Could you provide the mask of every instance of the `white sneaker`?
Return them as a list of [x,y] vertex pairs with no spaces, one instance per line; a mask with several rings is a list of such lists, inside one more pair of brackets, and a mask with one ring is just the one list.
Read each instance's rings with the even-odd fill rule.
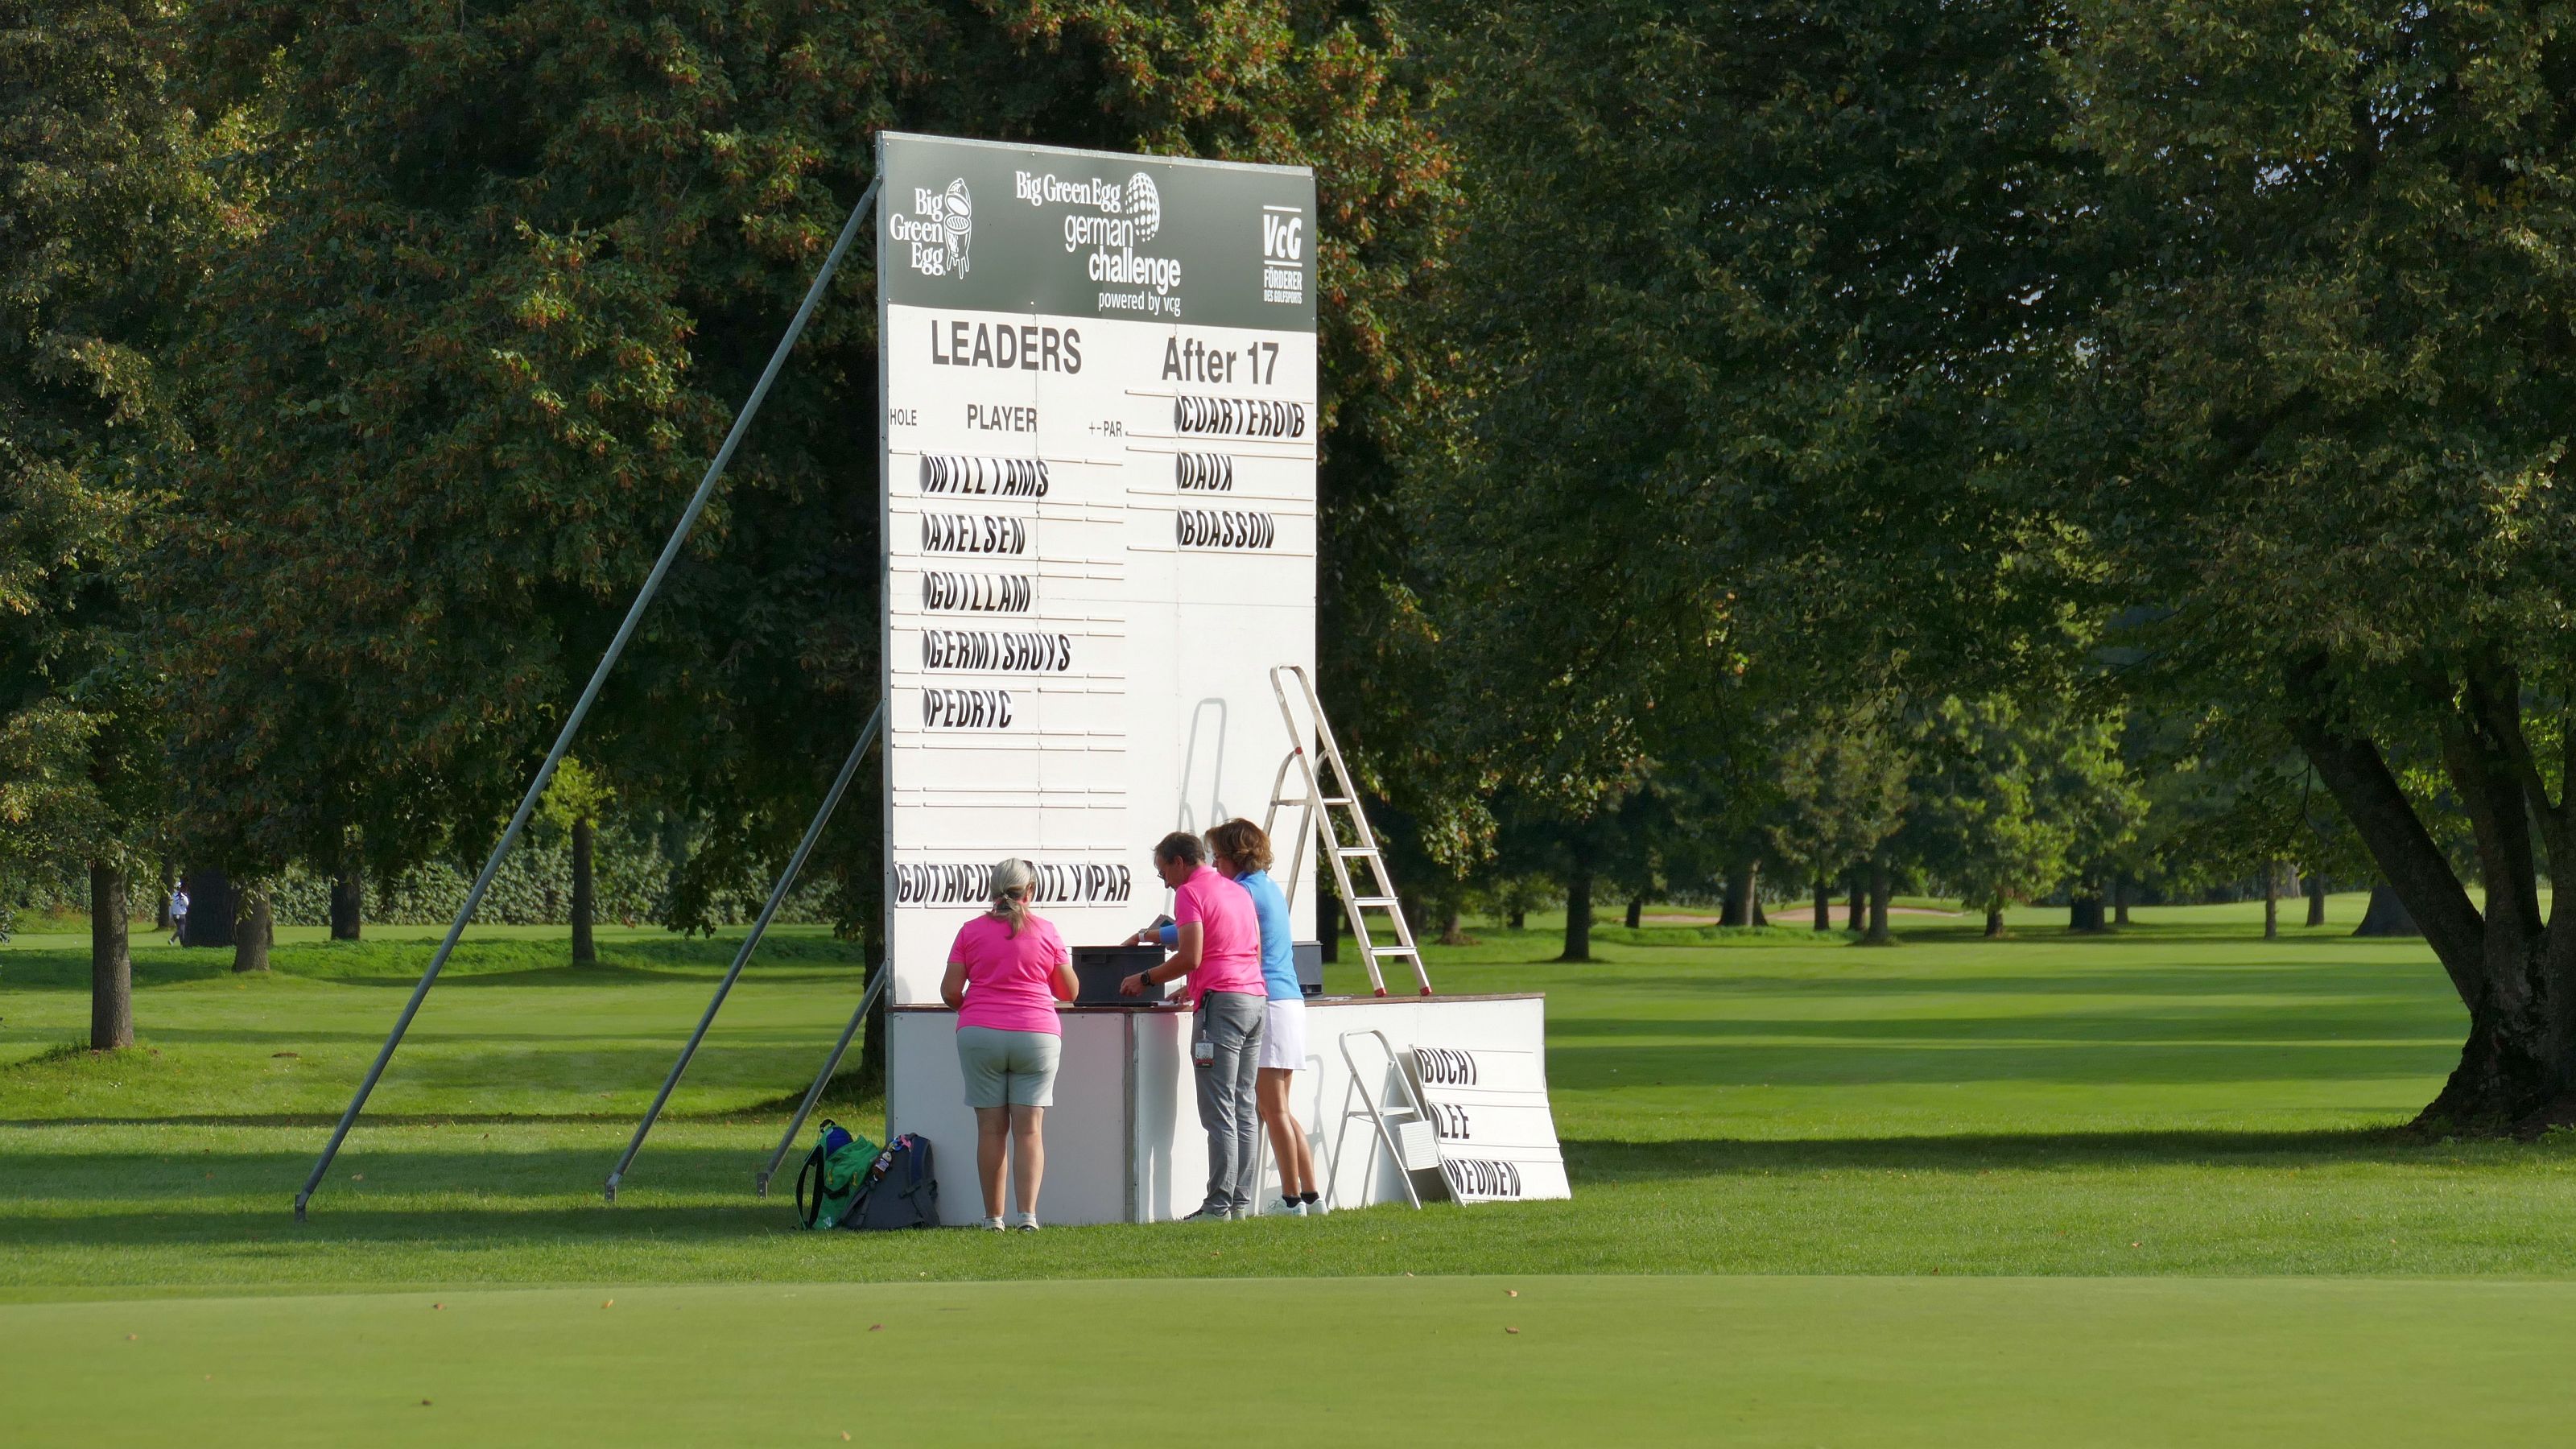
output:
[[1012,1230],[1022,1232],[1035,1232],[1040,1230],[1040,1224],[1034,1217],[1024,1216],[1016,1223],[1012,1225]]
[[1302,1202],[1293,1201],[1282,1196],[1272,1199],[1262,1210],[1262,1216],[1292,1216],[1301,1217],[1306,1215],[1306,1208]]
[[1330,1210],[1319,1196],[1314,1202],[1301,1202],[1301,1215],[1316,1217],[1327,1215]]
[[1179,1220],[1183,1222],[1225,1222],[1233,1220],[1233,1215],[1229,1209],[1221,1207],[1205,1206]]
[[989,1217],[979,1221],[977,1226],[981,1231],[1000,1232],[1004,1230],[1004,1224],[1002,1219],[998,1217]]

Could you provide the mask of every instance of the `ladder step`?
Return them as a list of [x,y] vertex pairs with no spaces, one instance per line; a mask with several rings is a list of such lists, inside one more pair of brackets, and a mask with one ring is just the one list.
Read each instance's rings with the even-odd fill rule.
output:
[[1377,847],[1349,847],[1335,846],[1335,852],[1344,858],[1376,857],[1381,853]]
[[1319,803],[1328,807],[1335,806],[1349,806],[1355,803],[1352,798],[1345,796],[1328,796],[1320,798]]
[[1364,909],[1372,908],[1393,909],[1400,903],[1398,898],[1390,896],[1365,896],[1355,898],[1351,903],[1355,908]]
[[1410,946],[1380,947],[1363,947],[1371,956],[1389,956],[1418,957],[1419,952]]

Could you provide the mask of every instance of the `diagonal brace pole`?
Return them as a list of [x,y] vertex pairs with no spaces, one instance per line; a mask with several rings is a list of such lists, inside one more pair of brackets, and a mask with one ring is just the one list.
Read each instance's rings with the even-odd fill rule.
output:
[[648,1110],[637,1125],[633,1137],[604,1183],[604,1200],[614,1203],[619,1185],[713,1023],[720,1008],[783,903],[792,890],[810,854],[879,733],[885,713],[882,702],[869,717],[857,741],[777,881],[767,901]]
[[772,1179],[871,1009],[883,994],[890,979],[890,962],[880,961],[845,1029],[823,1063],[771,1157],[756,1177],[755,1194],[765,1198]]
[[484,896],[511,846],[515,843],[669,569],[676,560],[793,347],[822,298],[835,271],[856,238],[881,185],[872,179],[859,199],[744,406],[727,435],[499,841],[476,878],[458,912],[294,1202],[294,1218],[304,1220],[308,1204]]

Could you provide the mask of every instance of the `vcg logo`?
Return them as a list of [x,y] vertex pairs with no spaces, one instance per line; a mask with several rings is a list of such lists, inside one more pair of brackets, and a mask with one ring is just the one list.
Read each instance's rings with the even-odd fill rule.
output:
[[1263,242],[1263,258],[1266,263],[1296,265],[1302,261],[1304,217],[1298,214],[1266,209],[1262,218]]
[[944,191],[914,187],[912,213],[894,212],[888,219],[889,239],[908,246],[910,266],[926,276],[965,276],[969,269],[973,211],[968,187],[962,178],[953,181]]
[[1262,242],[1262,300],[1302,306],[1306,296],[1303,256],[1306,242],[1304,212],[1295,206],[1264,206],[1261,218]]

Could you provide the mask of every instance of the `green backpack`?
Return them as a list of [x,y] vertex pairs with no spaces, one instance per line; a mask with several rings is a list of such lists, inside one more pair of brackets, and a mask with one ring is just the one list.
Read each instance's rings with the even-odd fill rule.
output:
[[806,1228],[828,1230],[838,1226],[862,1196],[880,1149],[876,1143],[852,1134],[828,1119],[821,1124],[817,1144],[800,1171],[796,1191],[800,1219]]

